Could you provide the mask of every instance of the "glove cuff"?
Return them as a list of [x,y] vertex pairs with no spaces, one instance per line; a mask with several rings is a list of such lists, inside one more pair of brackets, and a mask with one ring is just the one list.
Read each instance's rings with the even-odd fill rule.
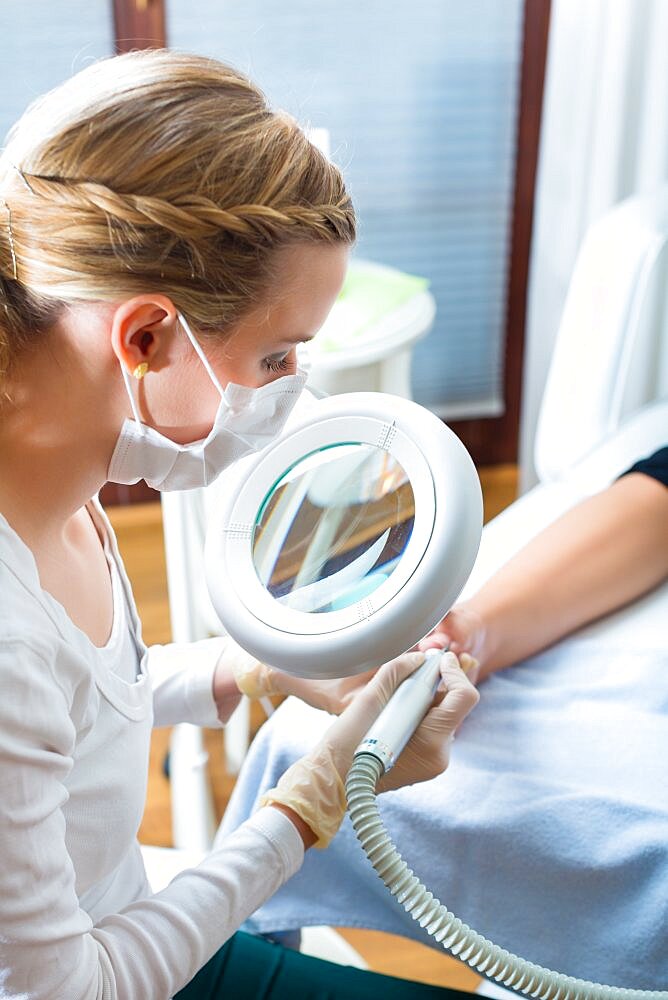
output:
[[326,848],[331,842],[339,828],[345,814],[347,806],[344,784],[335,765],[329,748],[321,745],[313,754],[301,759],[291,766],[280,779],[277,786],[264,794],[260,800],[261,806],[279,803],[291,808],[302,818],[318,839],[314,846],[321,849]]
[[240,650],[232,664],[232,672],[237,687],[241,693],[253,699],[274,695],[280,693],[274,688],[273,677],[274,672],[272,668],[260,662],[250,655]]

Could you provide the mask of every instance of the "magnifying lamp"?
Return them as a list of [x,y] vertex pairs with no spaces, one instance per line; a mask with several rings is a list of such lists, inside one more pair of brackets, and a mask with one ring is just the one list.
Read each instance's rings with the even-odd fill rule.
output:
[[230,481],[226,505],[212,519],[206,546],[207,579],[212,602],[227,631],[241,646],[262,661],[296,675],[313,678],[343,677],[376,667],[413,646],[436,625],[456,600],[472,569],[482,532],[482,497],[476,470],[464,446],[449,428],[428,410],[406,399],[378,393],[351,393],[323,399],[272,447],[259,454],[237,482]]

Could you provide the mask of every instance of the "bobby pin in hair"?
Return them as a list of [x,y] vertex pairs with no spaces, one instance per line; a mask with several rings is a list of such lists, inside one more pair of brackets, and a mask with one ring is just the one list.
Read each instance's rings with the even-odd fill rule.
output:
[[0,198],[0,202],[5,209],[7,214],[8,232],[10,253],[12,258],[13,270],[13,279],[18,281],[17,262],[12,227],[11,209],[6,201],[2,198]]
[[21,180],[27,189],[31,194],[35,194],[24,174],[22,170],[15,164],[10,162],[10,164]]

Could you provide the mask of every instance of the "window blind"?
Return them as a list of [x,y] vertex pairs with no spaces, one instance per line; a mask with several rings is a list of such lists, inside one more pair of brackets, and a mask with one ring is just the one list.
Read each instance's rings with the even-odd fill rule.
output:
[[413,367],[414,398],[444,416],[482,416],[502,413],[503,344],[521,52],[523,0],[414,0],[410,3],[369,0],[362,5],[351,0],[286,0],[280,4],[267,0],[167,0],[167,20],[170,45],[223,59],[250,75],[265,91],[273,105],[285,108],[303,124],[330,130],[332,157],[345,171],[359,219],[358,255],[429,278],[437,304],[436,323],[430,335],[416,346]]

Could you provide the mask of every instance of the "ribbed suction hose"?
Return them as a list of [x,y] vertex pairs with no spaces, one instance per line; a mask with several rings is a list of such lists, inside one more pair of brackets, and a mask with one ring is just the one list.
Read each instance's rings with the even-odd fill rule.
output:
[[544,1000],[663,1000],[668,1000],[668,992],[624,989],[585,981],[558,973],[529,962],[497,946],[470,928],[453,914],[422,884],[396,850],[380,818],[376,798],[376,785],[384,770],[382,762],[371,753],[361,752],[355,758],[346,783],[348,806],[354,829],[369,860],[388,889],[419,924],[451,953],[483,975],[505,986]]

